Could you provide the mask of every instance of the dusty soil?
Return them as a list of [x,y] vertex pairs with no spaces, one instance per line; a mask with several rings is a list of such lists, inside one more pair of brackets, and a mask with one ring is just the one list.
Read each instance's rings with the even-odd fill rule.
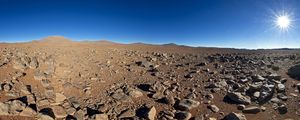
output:
[[[287,75],[288,68],[300,62],[300,50],[248,50],[213,48],[200,48],[172,45],[119,44],[106,41],[88,42],[74,42],[58,37],[50,37],[42,40],[25,43],[0,44],[0,78],[1,86],[0,97],[1,119],[102,119],[147,119],[185,119],[222,119],[231,112],[243,114],[247,120],[280,120],[291,119],[298,120],[300,112],[299,93],[296,85],[300,82]],[[252,99],[250,104],[246,104],[245,108],[254,106],[257,112],[249,112],[238,109],[242,104],[226,97],[228,93],[238,92]],[[262,98],[263,87],[253,91],[250,86],[256,83],[255,78],[258,74],[265,79],[258,81],[265,85],[273,85],[267,99]],[[183,110],[179,104],[185,100],[191,100],[196,103]],[[278,90],[278,84],[284,85],[284,90]],[[33,111],[24,113],[25,109],[30,107]],[[216,106],[219,110],[212,110],[210,105]],[[259,92],[259,96],[255,97],[253,92]],[[273,74],[277,74],[275,78],[269,77]],[[154,106],[155,112],[149,112]],[[6,105],[10,106],[6,109],[2,107]],[[20,101],[14,105],[13,101]]]

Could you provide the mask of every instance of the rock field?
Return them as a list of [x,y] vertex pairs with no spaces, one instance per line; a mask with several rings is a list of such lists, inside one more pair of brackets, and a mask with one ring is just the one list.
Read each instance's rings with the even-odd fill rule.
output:
[[300,116],[300,50],[249,50],[214,48],[195,48],[170,44],[166,45],[124,44],[118,44],[107,41],[85,42],[73,42],[62,37],[49,37],[41,40],[25,43],[0,43],[0,119],[16,119],[29,120],[33,119],[46,120],[62,119],[71,120],[83,120],[87,119],[96,120],[298,120]]

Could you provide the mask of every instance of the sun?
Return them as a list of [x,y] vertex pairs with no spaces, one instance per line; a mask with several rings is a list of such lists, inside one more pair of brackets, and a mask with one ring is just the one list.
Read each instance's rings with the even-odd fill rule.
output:
[[276,19],[276,24],[279,28],[285,30],[283,29],[288,29],[290,27],[291,21],[289,17],[290,16],[284,15],[280,16],[279,15]]
[[294,22],[293,18],[293,14],[290,12],[283,11],[275,13],[273,17],[273,21],[274,27],[278,29],[282,32],[285,33],[285,32],[289,32],[291,28],[292,30],[293,26],[293,22]]

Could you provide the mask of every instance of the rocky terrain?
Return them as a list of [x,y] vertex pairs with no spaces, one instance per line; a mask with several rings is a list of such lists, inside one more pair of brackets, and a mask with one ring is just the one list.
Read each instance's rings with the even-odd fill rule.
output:
[[196,48],[173,45],[175,44],[159,45],[131,44],[119,44],[106,41],[84,42],[74,42],[62,37],[49,37],[41,40],[25,43],[0,43],[0,119],[23,119],[27,120],[36,119],[43,120],[64,119],[71,120],[75,119],[80,120],[90,119],[95,120],[222,120],[298,120],[300,115],[300,80],[300,50],[247,50],[212,48]]

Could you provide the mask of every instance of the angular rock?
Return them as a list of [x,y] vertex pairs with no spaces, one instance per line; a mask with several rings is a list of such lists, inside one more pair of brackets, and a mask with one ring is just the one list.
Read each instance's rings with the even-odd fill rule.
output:
[[269,84],[265,84],[265,86],[264,84],[260,90],[260,96],[258,100],[260,101],[258,102],[266,102],[268,100],[273,96],[274,90],[274,85]]
[[188,120],[192,117],[191,113],[183,111],[180,111],[175,113],[175,118],[179,120]]
[[154,106],[150,108],[146,116],[148,120],[155,120],[156,114],[156,110]]
[[242,95],[241,93],[237,92],[231,92],[226,95],[230,100],[231,100],[239,104],[243,104],[247,105],[251,103],[251,100],[249,96]]
[[66,96],[60,93],[56,93],[55,95],[56,99],[55,98],[56,103],[62,103],[67,99]]
[[224,117],[224,120],[247,120],[245,116],[246,115],[241,114],[243,113],[237,113],[233,112],[229,114]]
[[51,109],[52,109],[54,114],[56,118],[64,118],[68,115],[67,114],[65,110],[62,106],[52,106]]

